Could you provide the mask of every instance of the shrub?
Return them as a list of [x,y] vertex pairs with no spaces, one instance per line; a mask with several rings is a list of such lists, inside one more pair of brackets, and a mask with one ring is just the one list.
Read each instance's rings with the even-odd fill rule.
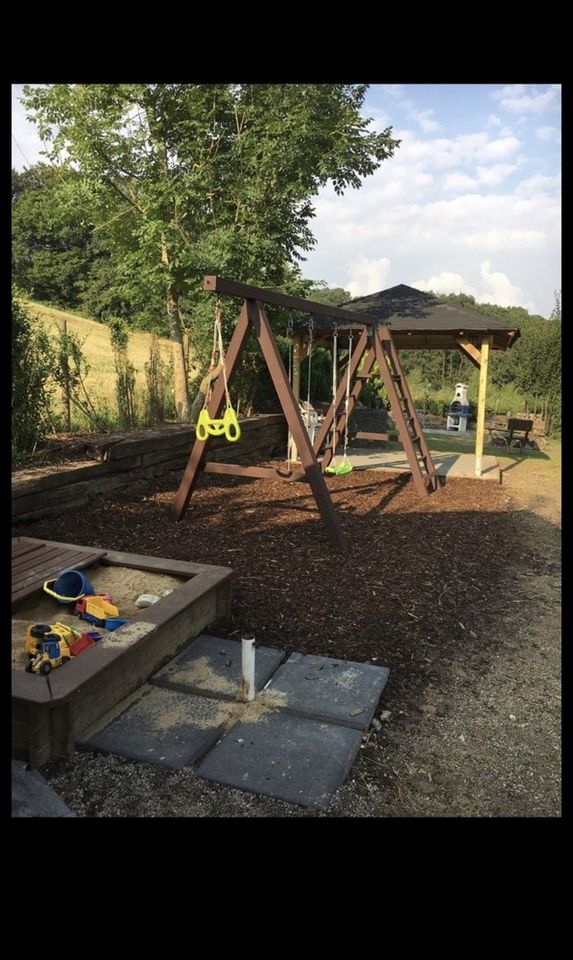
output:
[[34,451],[38,443],[49,431],[51,426],[50,415],[51,390],[48,383],[54,363],[54,356],[46,333],[37,325],[14,291],[12,297],[12,349],[11,428],[11,451],[14,464],[20,463],[26,455]]

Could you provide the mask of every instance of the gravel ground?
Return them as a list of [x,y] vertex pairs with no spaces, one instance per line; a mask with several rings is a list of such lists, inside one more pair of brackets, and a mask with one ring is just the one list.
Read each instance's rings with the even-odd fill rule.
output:
[[326,811],[311,810],[202,781],[192,769],[174,771],[91,752],[76,752],[72,760],[52,762],[41,771],[78,817],[557,817],[561,815],[560,532],[558,524],[524,506],[517,491],[479,480],[451,480],[437,493],[421,501],[407,476],[355,470],[351,475],[326,480],[350,545],[345,556],[336,555],[328,544],[312,498],[305,486],[203,475],[184,519],[176,525],[168,514],[180,476],[142,486],[137,494],[119,496],[76,512],[13,527],[14,534],[230,566],[235,574],[232,618],[208,629],[225,637],[253,633],[259,643],[308,653],[387,665],[392,670],[376,718],[348,778]]

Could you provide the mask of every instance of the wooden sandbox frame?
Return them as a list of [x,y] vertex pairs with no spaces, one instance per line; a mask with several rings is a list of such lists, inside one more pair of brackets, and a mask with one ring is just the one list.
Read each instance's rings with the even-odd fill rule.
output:
[[[57,554],[57,548],[61,549],[62,569],[68,566],[64,558],[74,551],[86,553],[86,560],[74,561],[73,567],[88,569],[94,563],[130,568],[189,579],[162,600],[131,618],[129,624],[140,623],[149,626],[148,632],[131,645],[114,647],[97,644],[89,650],[45,676],[12,670],[12,756],[39,768],[51,758],[71,756],[76,741],[82,733],[143,683],[211,623],[230,614],[232,572],[230,568],[114,551],[94,551],[90,548],[55,542],[21,537],[11,542],[23,546],[43,545]],[[27,593],[28,597],[41,592],[41,585]],[[13,613],[17,611],[19,600],[13,601]],[[39,571],[39,581],[45,574]]]

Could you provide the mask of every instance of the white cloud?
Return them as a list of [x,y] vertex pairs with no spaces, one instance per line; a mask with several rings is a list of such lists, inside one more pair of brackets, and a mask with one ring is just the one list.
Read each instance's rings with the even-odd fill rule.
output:
[[528,86],[521,84],[507,86],[492,94],[493,98],[500,101],[500,105],[507,111],[519,114],[540,114],[557,101],[558,91],[554,86],[541,94],[535,86]]
[[428,133],[439,132],[444,128],[436,121],[431,118],[435,111],[431,109],[418,110],[411,106],[409,110],[409,114],[419,125],[423,132]]
[[486,289],[476,298],[481,302],[491,302],[503,306],[525,306],[531,312],[535,312],[535,305],[531,302],[525,304],[523,293],[520,287],[514,285],[504,273],[492,271],[490,261],[486,260],[480,264],[480,273],[482,282]]
[[482,155],[484,159],[503,159],[514,155],[520,146],[520,142],[515,136],[504,136],[485,144],[483,150]]
[[502,127],[502,120],[498,116],[494,114],[490,114],[488,118],[488,125],[493,126]]
[[465,174],[461,173],[455,173],[447,175],[444,179],[442,189],[445,191],[457,192],[467,190],[472,190],[477,189],[477,180],[472,178]]
[[453,192],[458,191],[477,190],[480,185],[491,186],[497,186],[511,173],[518,168],[515,164],[494,164],[490,166],[478,165],[475,171],[475,176],[471,177],[466,174],[459,172],[447,175],[444,179],[442,187],[443,191]]
[[404,95],[405,89],[403,84],[382,84],[381,86],[385,93],[394,99],[401,99]]
[[438,294],[463,293],[476,296],[476,290],[468,284],[460,274],[446,271],[442,271],[439,275],[431,276],[427,281],[419,279],[412,282],[410,285],[418,289],[428,291],[433,291]]
[[513,136],[491,138],[487,132],[460,135],[454,138],[442,138],[418,140],[410,131],[402,131],[398,134],[403,140],[401,151],[420,162],[429,162],[434,167],[445,168],[510,159],[517,153],[521,146],[520,140]]
[[502,100],[509,97],[515,97],[524,95],[526,91],[526,86],[523,84],[513,84],[504,86],[501,90],[494,91],[492,94],[492,99],[497,100]]
[[560,142],[561,138],[561,133],[559,129],[553,126],[544,126],[536,128],[535,134],[538,139],[544,142]]
[[495,164],[490,167],[480,166],[477,167],[477,177],[478,183],[490,186],[499,184],[511,173],[518,168],[514,164]]
[[524,250],[538,249],[544,246],[546,238],[545,232],[541,230],[525,229],[494,229],[484,232],[477,232],[465,235],[462,241],[468,248],[480,248],[491,251]]
[[391,262],[389,258],[371,259],[364,257],[352,263],[348,273],[348,280],[344,285],[350,292],[353,297],[363,296],[388,287],[391,273]]
[[433,291],[438,294],[461,293],[473,296],[479,302],[489,302],[504,306],[523,306],[531,312],[535,312],[535,306],[533,302],[524,303],[524,295],[520,287],[512,283],[505,273],[498,271],[492,271],[490,260],[485,260],[480,265],[480,279],[477,285],[472,285],[460,274],[443,270],[438,274],[431,276],[428,280],[420,279],[413,281],[410,285],[418,289],[429,291]]
[[376,132],[380,133],[392,125],[392,120],[387,112],[376,108],[370,108],[366,111],[365,109],[363,112],[364,117],[369,116],[371,132]]
[[516,190],[519,195],[530,198],[539,194],[552,193],[559,192],[561,187],[561,173],[551,176],[539,174],[534,175],[526,180],[520,182]]

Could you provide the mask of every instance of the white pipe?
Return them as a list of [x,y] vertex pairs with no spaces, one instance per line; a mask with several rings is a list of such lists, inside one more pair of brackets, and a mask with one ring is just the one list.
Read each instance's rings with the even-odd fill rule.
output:
[[250,638],[242,638],[242,699],[247,702],[253,701],[255,694],[255,637]]

